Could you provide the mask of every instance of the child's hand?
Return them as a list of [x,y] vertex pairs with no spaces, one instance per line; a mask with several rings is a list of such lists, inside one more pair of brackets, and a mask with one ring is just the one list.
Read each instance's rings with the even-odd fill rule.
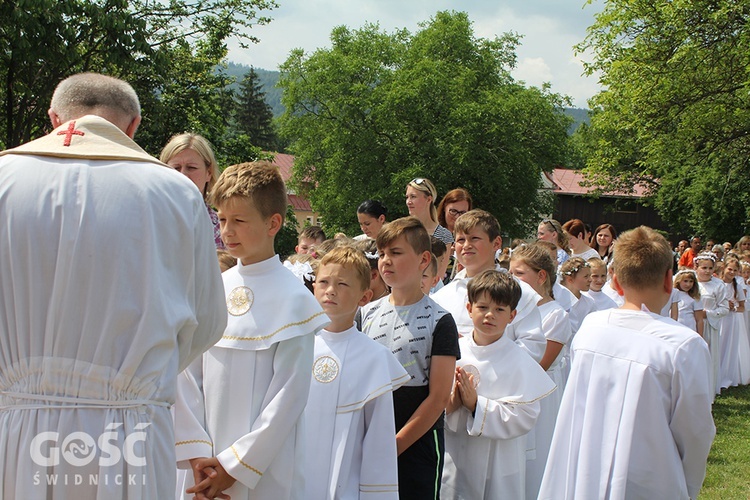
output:
[[453,388],[450,397],[449,402],[446,408],[446,414],[450,414],[457,410],[463,404],[461,399],[460,392],[458,386],[458,382],[460,375],[459,369],[457,366],[455,375]]
[[474,414],[476,408],[477,398],[477,393],[474,384],[473,376],[465,371],[461,368],[457,368],[457,376],[456,385],[461,398],[462,404],[470,411]]
[[209,458],[197,458],[189,460],[193,471],[195,482],[194,486],[186,490],[186,493],[195,495],[196,500],[211,500],[215,498],[220,498],[226,500],[230,500],[229,496],[222,492],[233,485],[236,480],[227,473],[216,457]]

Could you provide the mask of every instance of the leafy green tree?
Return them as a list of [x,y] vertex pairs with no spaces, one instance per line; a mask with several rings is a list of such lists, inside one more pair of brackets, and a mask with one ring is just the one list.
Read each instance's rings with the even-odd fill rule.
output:
[[273,123],[273,114],[271,108],[265,101],[265,93],[262,88],[259,78],[252,66],[240,83],[240,89],[236,98],[237,103],[233,118],[233,127],[249,138],[251,144],[266,150],[275,150],[277,145],[276,134]]
[[406,184],[414,177],[428,177],[436,183],[440,195],[457,186],[469,189],[477,205],[495,214],[508,234],[523,235],[537,222],[538,214],[549,210],[549,200],[540,194],[541,173],[565,162],[568,118],[560,111],[567,100],[546,88],[527,88],[512,79],[509,72],[516,60],[517,35],[507,34],[493,40],[476,38],[466,13],[439,12],[415,34],[402,30],[387,34],[371,23],[356,31],[343,26],[333,29],[330,49],[319,49],[307,57],[301,50],[293,51],[282,66],[279,84],[284,90],[282,102],[287,110],[281,118],[282,133],[291,141],[290,149],[296,156],[294,180],[299,191],[308,195],[314,208],[323,213],[327,231],[357,232],[355,212],[359,203],[369,197],[385,201],[394,217],[406,214],[403,196]]
[[285,258],[295,253],[295,248],[298,243],[298,225],[294,211],[291,205],[288,205],[284,224],[277,234],[274,243],[275,251],[281,258]]
[[722,239],[736,240],[748,227],[750,212],[750,98],[748,83],[750,76],[750,53],[747,49],[750,38],[750,0],[719,2],[712,0],[653,2],[631,0],[607,2],[578,49],[591,51],[595,57],[586,70],[599,74],[604,89],[590,101],[594,110],[590,128],[582,132],[586,137],[581,139],[587,159],[587,173],[600,181],[619,188],[631,188],[639,182],[650,188],[651,201],[677,233],[697,232]]
[[141,99],[144,115],[137,139],[151,154],[157,154],[170,135],[190,128],[203,133],[215,142],[219,142],[226,129],[226,109],[231,109],[232,95],[223,90],[229,79],[213,70],[226,55],[226,39],[236,36],[245,43],[255,40],[246,29],[270,21],[259,12],[275,7],[273,0],[176,0],[169,2],[110,0],[28,0],[23,2],[0,1],[0,146],[10,148],[44,134],[49,128],[46,112],[54,89],[59,81],[72,74],[85,71],[101,72],[124,78],[133,84]]

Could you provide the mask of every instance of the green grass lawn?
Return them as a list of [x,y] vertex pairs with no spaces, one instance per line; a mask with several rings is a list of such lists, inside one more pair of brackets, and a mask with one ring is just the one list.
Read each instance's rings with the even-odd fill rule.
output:
[[750,385],[725,390],[717,397],[713,406],[713,412],[717,433],[708,459],[707,472],[701,493],[701,499],[750,499]]

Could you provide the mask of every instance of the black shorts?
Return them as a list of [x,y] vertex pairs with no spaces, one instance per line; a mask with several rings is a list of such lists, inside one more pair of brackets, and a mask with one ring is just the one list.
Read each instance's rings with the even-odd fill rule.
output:
[[436,500],[440,498],[440,488],[442,475],[445,446],[443,428],[430,430],[406,450],[398,458],[399,499],[404,500]]

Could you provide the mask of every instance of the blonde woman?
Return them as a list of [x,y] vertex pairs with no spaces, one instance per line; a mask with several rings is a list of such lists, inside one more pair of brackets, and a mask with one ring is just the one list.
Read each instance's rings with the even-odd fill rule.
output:
[[557,248],[557,263],[558,267],[570,258],[570,253],[568,237],[559,222],[553,219],[544,219],[538,224],[537,236],[538,240],[547,241],[555,244]]
[[[189,178],[196,186],[203,196],[204,201],[218,178],[220,173],[211,145],[204,137],[193,133],[182,133],[172,137],[160,154],[161,161]],[[221,249],[225,248],[220,236],[219,220],[216,211],[206,203],[206,207],[214,229],[214,237],[216,248]]]
[[410,215],[415,217],[420,220],[425,227],[429,235],[434,236],[449,245],[454,242],[453,236],[449,230],[438,223],[438,215],[435,203],[437,196],[437,192],[433,183],[429,180],[425,178],[414,178],[408,184],[406,190],[406,204]]

